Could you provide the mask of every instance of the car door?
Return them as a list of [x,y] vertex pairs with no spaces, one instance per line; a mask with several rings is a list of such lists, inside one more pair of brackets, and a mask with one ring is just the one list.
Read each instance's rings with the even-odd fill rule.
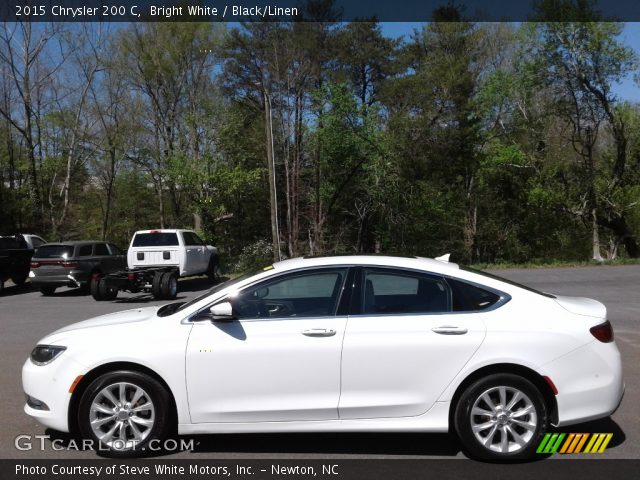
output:
[[236,320],[225,322],[204,320],[194,322],[186,352],[186,377],[191,419],[193,423],[222,422],[252,422],[326,420],[337,419],[340,390],[340,361],[342,344],[346,322],[346,309],[343,291],[348,269],[331,267],[307,270],[283,274],[266,280],[244,289],[236,295],[222,300],[231,302]]
[[194,246],[198,248],[199,257],[198,262],[198,273],[202,273],[207,271],[210,256],[210,252],[208,251],[204,242],[196,233],[191,232],[192,240]]
[[202,268],[202,261],[204,245],[199,245],[197,240],[198,240],[194,233],[186,231],[182,233],[186,254],[186,269],[187,275],[193,275],[204,272],[205,268]]
[[436,400],[481,344],[485,335],[485,326],[477,313],[453,313],[451,290],[446,280],[436,275],[394,268],[363,268],[358,271],[351,312],[348,319],[342,355],[342,384],[339,413],[341,419],[417,416],[429,410]]

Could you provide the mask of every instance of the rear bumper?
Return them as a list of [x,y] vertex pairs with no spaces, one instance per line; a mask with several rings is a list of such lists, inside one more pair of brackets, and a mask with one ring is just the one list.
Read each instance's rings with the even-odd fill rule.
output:
[[593,420],[611,415],[620,405],[625,389],[622,373],[622,366],[620,354],[614,342],[604,343],[596,340],[558,359],[543,366],[541,370],[542,375],[549,376],[557,387],[558,391],[556,398],[558,409],[558,426],[564,426]]
[[62,274],[49,275],[45,274],[40,275],[32,270],[30,274],[31,282],[37,289],[42,286],[61,287],[67,286],[70,287],[78,287],[86,285],[89,281],[89,277],[87,273],[81,270],[70,270]]

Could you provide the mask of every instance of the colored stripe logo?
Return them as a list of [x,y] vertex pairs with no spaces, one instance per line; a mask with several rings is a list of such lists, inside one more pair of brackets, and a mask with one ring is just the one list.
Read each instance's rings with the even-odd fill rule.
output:
[[611,440],[613,435],[612,433],[595,433],[591,434],[587,433],[546,433],[536,451],[541,454],[552,454],[556,453],[565,454],[592,453],[603,453]]

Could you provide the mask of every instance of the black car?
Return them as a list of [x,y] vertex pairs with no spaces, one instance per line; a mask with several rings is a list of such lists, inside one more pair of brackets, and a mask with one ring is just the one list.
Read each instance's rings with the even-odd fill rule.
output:
[[25,241],[19,234],[15,236],[0,236],[0,293],[4,288],[4,282],[10,279],[17,285],[22,285],[26,280],[29,273],[29,262],[34,251],[29,247]]
[[32,259],[30,276],[32,284],[41,291],[43,295],[52,295],[58,287],[78,287],[88,291],[93,274],[101,275],[126,268],[127,263],[126,257],[120,249],[111,243],[100,241],[74,241],[72,242],[48,243],[38,248],[35,252]]

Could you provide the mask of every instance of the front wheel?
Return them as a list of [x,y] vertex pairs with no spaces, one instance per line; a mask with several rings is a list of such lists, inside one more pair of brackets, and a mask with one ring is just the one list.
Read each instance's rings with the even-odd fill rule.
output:
[[468,387],[461,396],[455,411],[455,428],[462,443],[471,457],[483,460],[503,461],[528,459],[534,455],[537,447],[548,427],[548,413],[542,395],[533,383],[522,377],[510,374],[494,374],[479,380]]
[[148,375],[133,371],[116,371],[100,376],[92,382],[81,397],[78,412],[78,426],[83,437],[94,441],[97,447],[107,452],[110,456],[122,458],[140,456],[150,441],[163,439],[169,431],[170,417],[168,407],[171,403],[169,393],[156,379]]

